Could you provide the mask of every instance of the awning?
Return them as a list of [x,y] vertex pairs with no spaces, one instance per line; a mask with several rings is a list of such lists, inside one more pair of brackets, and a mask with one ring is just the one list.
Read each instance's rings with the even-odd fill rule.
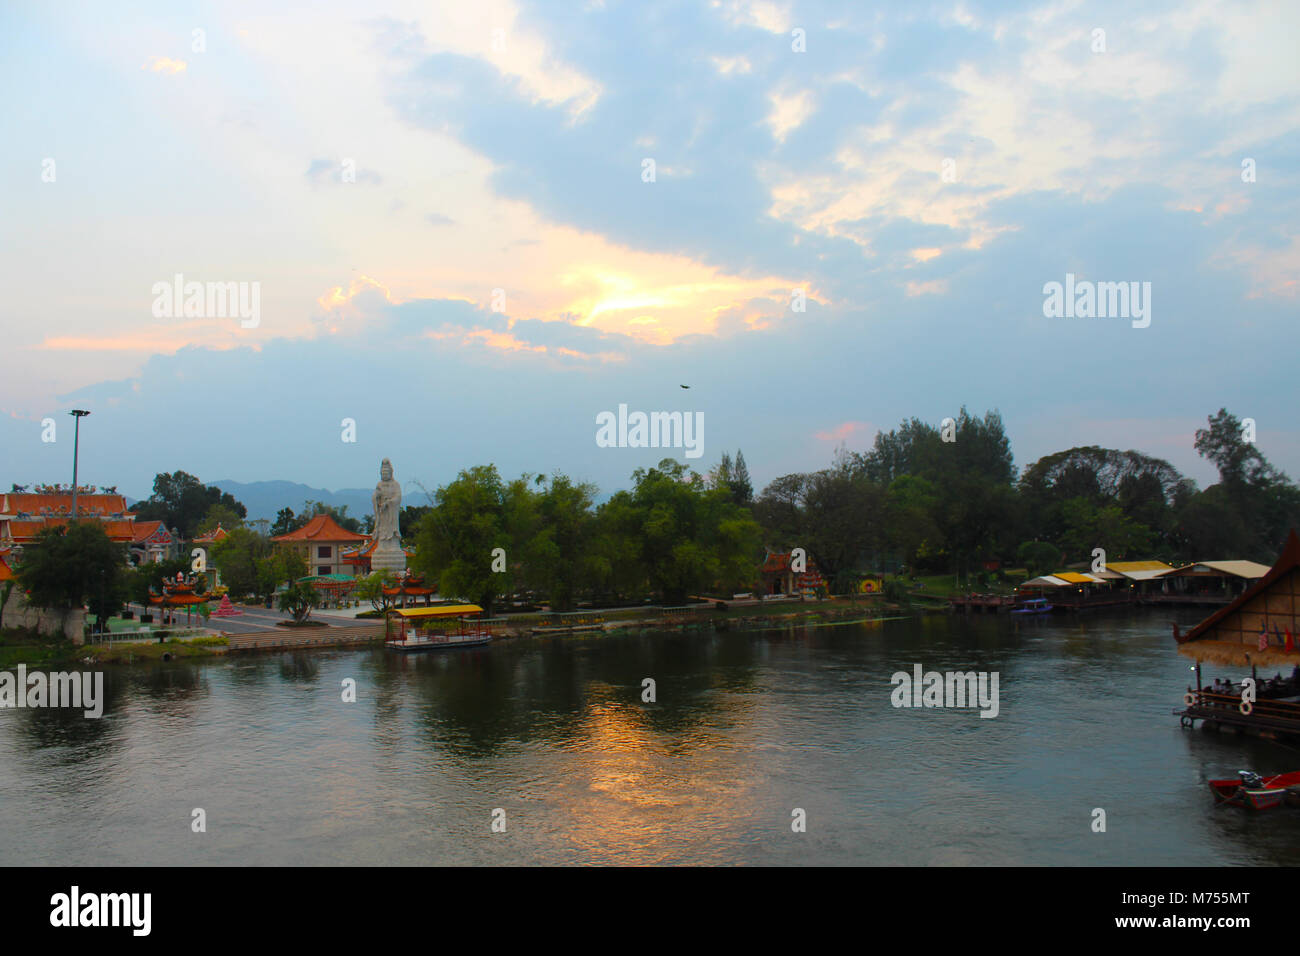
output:
[[458,604],[408,609],[399,609],[392,612],[403,618],[420,618],[454,616],[482,613],[483,608],[474,604]]

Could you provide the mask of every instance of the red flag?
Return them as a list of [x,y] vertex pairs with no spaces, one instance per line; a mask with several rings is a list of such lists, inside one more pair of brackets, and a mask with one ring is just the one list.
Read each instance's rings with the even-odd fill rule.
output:
[[1287,652],[1291,652],[1295,650],[1295,645],[1293,636],[1288,627],[1285,631],[1285,649]]
[[1268,645],[1268,637],[1266,629],[1262,628],[1259,636],[1258,645],[1258,650],[1263,651],[1267,649]]

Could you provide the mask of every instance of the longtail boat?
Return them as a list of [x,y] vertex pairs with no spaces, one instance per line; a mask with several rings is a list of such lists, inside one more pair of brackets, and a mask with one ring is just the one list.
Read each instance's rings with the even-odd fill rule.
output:
[[1237,806],[1255,810],[1273,809],[1284,804],[1300,805],[1300,771],[1263,777],[1251,771],[1239,771],[1238,779],[1210,780],[1209,785],[1215,799],[1216,806]]

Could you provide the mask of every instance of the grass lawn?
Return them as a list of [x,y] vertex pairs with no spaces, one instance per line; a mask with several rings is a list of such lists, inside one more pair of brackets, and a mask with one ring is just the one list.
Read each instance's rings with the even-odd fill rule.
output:
[[61,637],[48,637],[24,628],[2,628],[0,632],[0,669],[9,670],[20,662],[31,667],[68,658],[76,651],[76,646]]

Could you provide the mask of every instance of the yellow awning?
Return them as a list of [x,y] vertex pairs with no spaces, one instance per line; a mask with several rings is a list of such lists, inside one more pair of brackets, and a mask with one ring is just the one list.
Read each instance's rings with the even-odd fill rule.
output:
[[1097,579],[1091,576],[1075,572],[1055,572],[1052,576],[1073,584],[1094,584],[1099,583]]
[[480,606],[473,604],[459,604],[405,609],[397,609],[395,613],[404,618],[416,618],[454,616],[480,613],[484,610]]

